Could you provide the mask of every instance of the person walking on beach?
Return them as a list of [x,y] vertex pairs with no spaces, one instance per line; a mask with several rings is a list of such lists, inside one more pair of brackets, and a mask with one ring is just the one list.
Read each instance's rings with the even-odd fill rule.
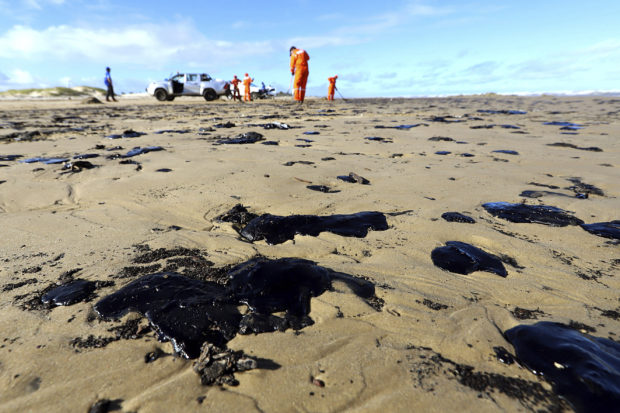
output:
[[306,51],[292,46],[290,49],[290,64],[291,74],[294,75],[294,100],[300,103],[303,103],[305,97],[306,85],[309,73],[308,62],[310,58]]
[[110,69],[108,66],[106,69],[106,73],[105,77],[104,82],[107,88],[106,101],[110,101],[110,97],[112,100],[116,102],[115,96],[114,92],[112,79],[110,73]]
[[243,81],[244,87],[244,101],[251,101],[251,93],[250,91],[251,83],[253,79],[249,77],[248,73],[246,73]]
[[240,78],[239,80],[235,74],[234,77],[232,81],[230,82],[233,86],[233,101],[237,100],[241,101],[241,98],[239,88],[238,86],[241,82]]
[[336,74],[335,76],[331,77],[328,78],[329,83],[328,90],[327,100],[332,101],[334,100],[334,95],[336,88],[336,81],[338,77]]

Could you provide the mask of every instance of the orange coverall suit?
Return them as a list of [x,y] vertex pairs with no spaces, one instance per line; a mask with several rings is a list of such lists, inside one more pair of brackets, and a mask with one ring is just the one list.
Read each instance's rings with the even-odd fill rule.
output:
[[309,72],[308,65],[308,61],[310,58],[306,51],[302,49],[294,49],[291,53],[291,58],[290,63],[291,73],[295,75],[294,82],[294,98],[296,101],[303,102],[305,97],[306,85]]
[[328,92],[327,100],[334,100],[335,87],[336,83],[337,76],[333,76],[335,77],[329,77],[328,80],[329,81]]
[[247,75],[244,78],[243,82],[244,86],[244,101],[251,101],[251,94],[250,90],[251,82],[254,80]]

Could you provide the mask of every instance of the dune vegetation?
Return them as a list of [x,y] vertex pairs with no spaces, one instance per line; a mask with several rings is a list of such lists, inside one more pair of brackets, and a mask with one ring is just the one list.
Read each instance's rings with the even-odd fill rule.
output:
[[106,94],[104,89],[87,86],[78,86],[69,88],[65,87],[40,88],[20,89],[14,89],[0,92],[0,97],[81,97],[90,96],[96,94]]

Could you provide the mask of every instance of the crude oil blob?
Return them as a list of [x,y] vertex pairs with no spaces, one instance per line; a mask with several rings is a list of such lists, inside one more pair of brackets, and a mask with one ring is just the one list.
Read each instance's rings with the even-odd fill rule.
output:
[[307,188],[316,191],[326,193],[337,193],[341,191],[333,189],[328,186],[324,185],[309,185],[305,187]]
[[518,155],[520,154],[516,151],[512,150],[495,150],[491,152],[498,153],[500,153],[512,155]]
[[[309,316],[311,298],[316,297],[332,287],[332,280],[338,280],[347,284],[355,294],[365,299],[376,299],[374,285],[367,281],[317,265],[312,261],[295,258],[283,258],[274,260],[258,257],[233,267],[228,271],[226,285],[189,278],[173,272],[163,272],[144,276],[130,283],[116,292],[102,299],[94,306],[100,317],[108,319],[119,318],[132,310],[145,315],[161,340],[170,340],[176,352],[187,358],[199,357],[201,346],[206,342],[222,347],[238,333],[243,334],[268,332],[290,328],[299,329],[314,323]],[[243,315],[238,308],[243,305],[247,306],[247,310]],[[284,315],[275,315],[276,312],[284,312]]]
[[607,238],[613,239],[620,240],[620,220],[615,220],[610,222],[604,222],[589,224],[582,224],[581,227],[585,230],[595,235]]
[[268,214],[264,214],[254,219],[240,232],[241,236],[252,242],[265,239],[268,244],[279,244],[292,239],[298,234],[316,236],[325,231],[334,233],[342,236],[363,238],[367,235],[369,230],[383,231],[388,229],[387,221],[384,213],[373,211],[366,211],[353,214],[325,216],[303,215],[280,216]]
[[449,222],[453,222],[468,223],[472,224],[476,222],[474,219],[458,212],[446,212],[441,215],[443,219]]
[[569,214],[565,211],[557,207],[542,205],[534,205],[516,204],[505,202],[493,202],[491,203],[486,203],[482,205],[485,210],[494,216],[505,219],[511,222],[520,223],[537,223],[552,226],[556,226],[561,227],[569,225],[578,225],[583,224],[583,221]]
[[170,340],[177,352],[187,358],[196,358],[200,353],[200,348],[205,341],[218,345],[222,345],[235,336],[241,316],[234,306],[229,306],[215,302],[225,296],[225,288],[215,283],[191,279],[172,272],[163,272],[144,276],[130,283],[116,292],[102,299],[95,305],[95,309],[100,316],[107,319],[119,318],[131,311],[139,312],[147,318],[162,340]]
[[488,253],[472,245],[466,243],[455,241],[448,241],[444,247],[439,247],[434,249],[431,254],[431,258],[434,264],[438,267],[451,272],[462,274],[468,274],[477,271],[484,271],[494,273],[503,277],[507,276],[506,270],[500,259],[496,256]]
[[68,306],[84,300],[90,296],[96,290],[96,282],[78,279],[59,286],[49,291],[41,297],[41,301],[45,304],[48,304],[56,306]]
[[264,141],[265,139],[262,134],[253,131],[240,134],[233,138],[226,138],[218,140],[216,144],[252,144],[260,141]]
[[131,150],[125,154],[120,156],[122,158],[127,158],[147,153],[156,151],[160,151],[164,150],[162,147],[158,146],[151,146],[147,147],[143,147],[145,148],[137,147],[136,147]]
[[551,322],[539,322],[532,325],[520,325],[503,332],[506,339],[514,346],[516,355],[520,362],[533,372],[543,376],[553,384],[555,392],[567,399],[577,412],[591,412],[616,411],[620,405],[620,344],[608,339],[581,333],[563,324]]

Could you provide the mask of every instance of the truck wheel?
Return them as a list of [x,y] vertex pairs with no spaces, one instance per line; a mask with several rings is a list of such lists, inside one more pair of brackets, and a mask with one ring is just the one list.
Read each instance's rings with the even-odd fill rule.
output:
[[212,101],[216,99],[217,97],[217,96],[216,92],[212,89],[208,89],[204,91],[203,96],[204,97],[206,101]]
[[168,93],[163,89],[157,89],[154,94],[157,100],[162,101],[166,101],[168,98]]

